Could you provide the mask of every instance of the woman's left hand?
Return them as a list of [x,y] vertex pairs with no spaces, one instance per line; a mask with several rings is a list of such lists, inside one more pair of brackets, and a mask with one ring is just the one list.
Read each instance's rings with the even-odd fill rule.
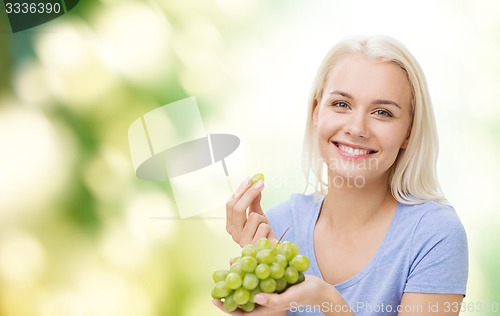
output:
[[284,292],[280,294],[276,294],[260,293],[255,296],[254,300],[256,304],[254,311],[248,313],[238,309],[233,312],[228,312],[223,309],[222,304],[219,300],[214,300],[213,303],[221,310],[230,315],[241,315],[254,316],[275,314],[281,312],[283,312],[295,307],[310,305],[321,305],[325,299],[326,295],[331,295],[330,291],[335,291],[334,287],[327,283],[323,280],[315,276],[309,275],[305,275],[305,280],[300,284],[292,286]]

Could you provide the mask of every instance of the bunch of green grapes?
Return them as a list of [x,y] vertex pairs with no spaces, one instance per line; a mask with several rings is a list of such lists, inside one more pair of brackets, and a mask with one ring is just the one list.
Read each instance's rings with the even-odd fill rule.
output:
[[257,242],[256,246],[249,244],[242,248],[241,256],[234,258],[229,269],[213,272],[213,279],[215,283],[212,293],[212,297],[222,301],[224,309],[230,312],[235,310],[239,307],[242,310],[248,312],[254,310],[255,306],[254,300],[255,295],[262,292],[267,293],[282,293],[289,287],[295,284],[301,283],[305,278],[304,273],[310,266],[309,259],[305,256],[299,254],[299,249],[297,245],[288,241],[275,243],[272,247],[268,238],[262,238]]

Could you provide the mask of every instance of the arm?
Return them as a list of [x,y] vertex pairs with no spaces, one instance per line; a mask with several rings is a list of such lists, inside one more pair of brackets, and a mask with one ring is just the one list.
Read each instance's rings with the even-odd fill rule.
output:
[[451,207],[428,211],[422,218],[413,238],[413,261],[401,301],[402,311],[398,314],[402,316],[421,315],[427,316],[434,315],[459,315],[463,298],[465,293],[468,273],[468,249],[466,232],[457,215]]
[[437,294],[415,293],[404,293],[401,302],[401,311],[397,314],[400,316],[439,316],[443,315],[450,316],[459,316],[461,305],[463,298],[463,294]]

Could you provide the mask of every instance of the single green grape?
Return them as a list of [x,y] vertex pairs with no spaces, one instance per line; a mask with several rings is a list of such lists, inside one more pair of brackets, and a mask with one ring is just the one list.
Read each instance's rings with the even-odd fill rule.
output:
[[216,299],[220,299],[224,297],[225,296],[220,296],[215,292],[215,288],[213,288],[211,292],[211,294],[212,298]]
[[225,281],[220,281],[216,283],[212,291],[212,297],[218,299],[224,298],[225,297],[230,294],[231,290],[228,287]]
[[260,289],[264,292],[267,293],[273,293],[276,289],[276,282],[275,280],[271,278],[266,278],[268,279],[261,280],[259,284]]
[[230,272],[226,277],[225,282],[226,280],[227,287],[234,290],[239,288],[242,284],[242,276],[239,274],[234,272]]
[[271,247],[270,241],[266,238],[263,238],[259,239],[256,245],[256,250],[259,251],[266,249],[270,249]]
[[235,263],[233,263],[230,267],[229,272],[234,272],[239,274],[243,274],[243,268],[240,260],[239,262]]
[[296,284],[298,284],[304,281],[305,281],[305,276],[302,272],[298,272],[299,276]]
[[238,306],[238,304],[234,301],[233,294],[230,294],[224,298],[223,306],[225,310],[231,312],[235,310]]
[[255,308],[255,303],[251,301],[246,302],[248,303],[239,306],[242,310],[246,312],[250,312],[254,310]]
[[260,280],[265,279],[269,277],[270,275],[270,267],[266,264],[261,263],[261,264],[258,265],[255,270],[255,274]]
[[241,288],[238,289],[234,291],[233,297],[234,301],[239,305],[242,305],[248,302],[250,298],[250,293],[247,289]]
[[285,274],[284,276],[288,284],[295,284],[298,280],[299,275],[297,270],[295,268],[291,267],[287,267],[285,270]]
[[251,290],[256,289],[259,283],[259,279],[256,275],[252,273],[249,273],[244,276],[242,286],[246,289]]
[[270,276],[274,279],[278,279],[284,276],[285,270],[285,269],[283,266],[276,262],[274,262],[270,267]]
[[258,173],[256,174],[251,178],[252,184],[253,185],[259,181],[261,180],[264,181],[264,175],[262,173]]
[[278,253],[284,255],[287,260],[287,261],[291,261],[299,252],[298,246],[288,241],[287,241],[280,243],[277,248]]
[[307,257],[303,255],[297,255],[291,260],[290,265],[290,266],[295,268],[296,270],[300,272],[304,272],[308,269],[310,265],[309,261]]
[[241,269],[245,272],[250,273],[250,272],[254,272],[256,267],[258,263],[256,258],[251,256],[244,256],[239,263],[241,265]]
[[273,250],[269,249],[264,249],[257,252],[257,261],[260,263],[264,263],[268,265],[272,264],[274,260],[274,257]]
[[288,285],[286,279],[283,277],[280,278],[275,280],[276,282],[276,289],[277,293],[280,293],[284,292]]
[[285,256],[281,254],[278,253],[274,258],[274,262],[280,264],[284,269],[288,266],[288,262]]
[[218,270],[220,271],[215,271],[212,276],[215,283],[225,280],[226,277],[229,272],[230,271],[224,270]]
[[232,264],[234,264],[240,262],[240,260],[243,258],[240,256],[238,257],[236,257],[232,258],[231,263]]
[[242,255],[240,256],[244,257],[247,256],[256,257],[257,253],[257,251],[254,245],[250,244],[248,244],[242,248]]

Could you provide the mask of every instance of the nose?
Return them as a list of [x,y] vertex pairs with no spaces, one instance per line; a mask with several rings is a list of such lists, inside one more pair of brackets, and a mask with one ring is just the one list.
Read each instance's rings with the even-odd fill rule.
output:
[[369,130],[367,126],[367,121],[365,115],[360,111],[350,114],[346,121],[344,125],[344,131],[346,134],[356,138],[360,137],[361,138],[365,138],[369,137]]

